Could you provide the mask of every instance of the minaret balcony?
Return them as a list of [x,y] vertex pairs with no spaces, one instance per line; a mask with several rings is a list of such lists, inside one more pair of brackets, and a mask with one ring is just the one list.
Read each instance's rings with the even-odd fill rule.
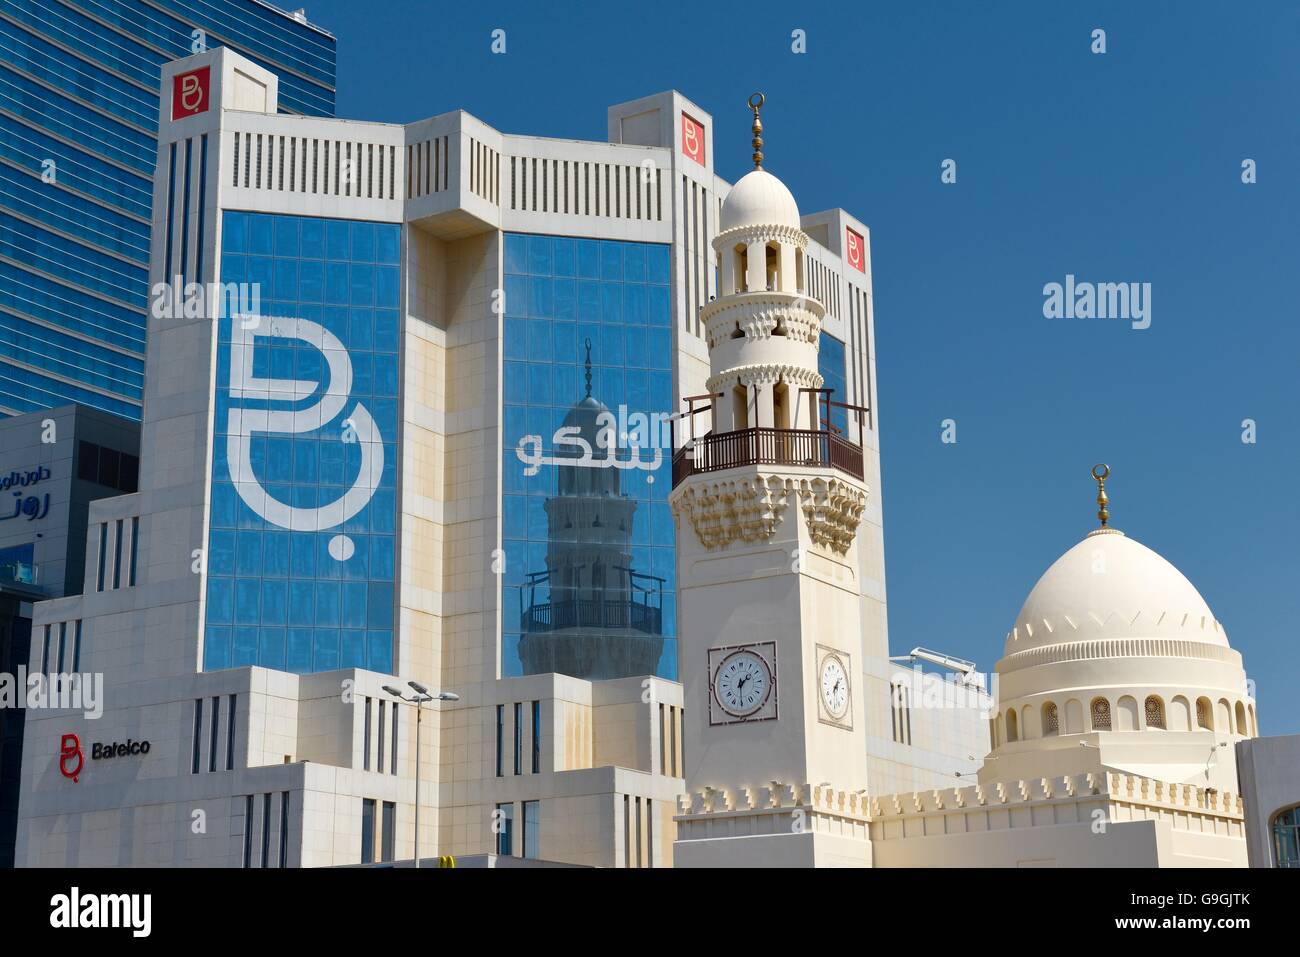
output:
[[713,433],[697,438],[674,454],[672,466],[672,483],[674,488],[691,475],[753,465],[785,465],[807,467],[831,467],[859,480],[864,478],[863,449],[832,431],[753,427],[724,433]]

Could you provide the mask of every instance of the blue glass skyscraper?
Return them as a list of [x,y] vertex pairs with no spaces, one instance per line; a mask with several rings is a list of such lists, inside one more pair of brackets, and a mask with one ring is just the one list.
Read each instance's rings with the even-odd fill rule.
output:
[[278,75],[281,111],[331,117],[334,111],[335,41],[331,34],[259,0],[6,0],[0,15],[0,415],[15,414],[77,402],[138,420],[143,386],[151,210],[161,64],[204,48],[230,46]]

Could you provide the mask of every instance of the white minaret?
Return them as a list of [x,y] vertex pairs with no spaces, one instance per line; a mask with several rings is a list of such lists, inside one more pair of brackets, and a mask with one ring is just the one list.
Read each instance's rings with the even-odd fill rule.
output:
[[720,261],[719,296],[701,309],[710,355],[713,432],[695,437],[675,455],[671,503],[676,520],[682,680],[685,688],[686,793],[679,808],[674,866],[809,866],[870,864],[865,795],[867,780],[863,696],[859,687],[863,658],[857,535],[867,497],[861,449],[833,432],[821,412],[817,358],[824,306],[807,295],[805,251],[809,240],[790,190],[761,167],[761,94],[753,95],[755,168],[733,187],[724,203],[714,246]]

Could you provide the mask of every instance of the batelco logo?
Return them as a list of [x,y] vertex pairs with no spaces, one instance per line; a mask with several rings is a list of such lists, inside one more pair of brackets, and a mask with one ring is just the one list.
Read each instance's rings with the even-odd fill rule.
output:
[[149,753],[151,746],[150,741],[134,741],[128,738],[125,742],[119,742],[107,744],[96,743],[92,745],[91,758],[95,760],[140,755]]
[[[128,738],[125,742],[93,743],[91,749],[91,760],[100,760],[132,756],[147,755],[151,749],[151,744],[148,740],[138,741]],[[77,735],[69,733],[62,736],[59,763],[60,771],[65,777],[77,782],[84,765],[84,754]]]
[[75,734],[63,734],[61,742],[59,764],[60,771],[63,776],[77,783],[84,764],[84,756],[80,746],[79,737]]

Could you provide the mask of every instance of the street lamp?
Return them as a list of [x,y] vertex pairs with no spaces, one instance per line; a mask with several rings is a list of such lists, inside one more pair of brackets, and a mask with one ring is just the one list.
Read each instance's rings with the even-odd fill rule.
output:
[[417,710],[417,721],[415,771],[415,810],[413,851],[415,868],[420,868],[419,843],[420,779],[420,757],[421,747],[420,742],[422,711],[423,704],[433,700],[453,702],[460,700],[459,695],[451,692],[432,693],[426,686],[414,681],[408,681],[408,685],[414,692],[414,696],[406,697],[401,689],[388,685],[383,685],[383,690],[404,703],[413,704]]

